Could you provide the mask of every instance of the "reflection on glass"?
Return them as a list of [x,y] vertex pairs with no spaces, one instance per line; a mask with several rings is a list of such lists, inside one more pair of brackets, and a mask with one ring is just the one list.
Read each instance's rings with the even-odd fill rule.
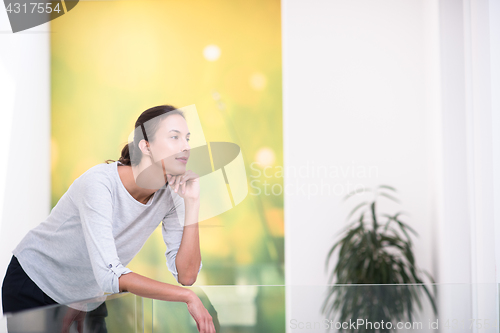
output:
[[[392,301],[394,307],[399,306],[404,300],[394,295],[401,295],[401,289],[408,289],[409,285],[339,285],[343,292],[336,295],[334,301],[342,303],[366,302],[363,312],[352,312],[347,316],[339,311],[333,311],[330,317],[321,312],[322,302],[332,285],[288,285],[260,286],[256,285],[210,286],[188,287],[198,295],[211,315],[217,332],[227,333],[334,332],[484,332],[499,332],[499,314],[497,309],[498,293],[498,284],[427,284],[428,289],[436,289],[438,314],[434,314],[433,307],[428,298],[421,298],[421,309],[414,303],[412,319],[394,317],[386,305]],[[32,332],[61,332],[66,323],[70,324],[68,332],[78,332],[78,321],[82,319],[81,327],[84,333],[95,332],[123,333],[134,332],[190,332],[197,333],[198,329],[185,304],[180,302],[167,302],[138,297],[128,292],[109,296],[104,300],[88,300],[69,305],[58,305],[20,312],[7,316],[9,333]],[[75,310],[77,306],[96,310],[88,311]]]
[[[275,333],[285,332],[285,286],[265,286],[237,285],[235,286],[203,286],[191,288],[200,298],[212,317],[216,332],[239,332],[252,333],[271,332]],[[187,311],[185,304],[153,300],[153,332],[198,332],[196,324]]]
[[92,299],[66,305],[53,305],[14,313],[7,316],[7,325],[9,333],[34,332],[40,333],[69,332],[91,332],[96,333],[119,332],[136,332],[139,328],[142,333],[143,322],[142,299],[132,294],[126,293],[113,295],[106,298]]

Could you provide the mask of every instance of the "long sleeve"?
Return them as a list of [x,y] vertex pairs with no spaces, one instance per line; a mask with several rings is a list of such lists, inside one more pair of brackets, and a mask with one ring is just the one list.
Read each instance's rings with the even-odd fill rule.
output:
[[103,293],[119,293],[119,282],[118,278],[123,274],[132,272],[131,270],[123,266],[118,256],[113,235],[113,227],[112,223],[113,209],[111,190],[106,178],[96,178],[83,184],[77,204],[79,208],[82,229],[95,278]]
[[[177,253],[180,247],[184,228],[185,212],[185,207],[184,200],[173,191],[172,196],[174,204],[172,208],[165,216],[162,222],[162,235],[167,248],[165,254],[167,267],[178,283],[178,273],[175,261]],[[200,262],[199,273],[202,267],[202,262]]]
[[[171,193],[162,189],[155,192],[150,201],[145,204],[136,200],[126,188],[120,177],[121,165],[116,162],[109,164],[103,163],[93,166],[74,181],[52,209],[49,216],[37,226],[28,232],[13,252],[31,279],[50,297],[58,303],[65,304],[119,292],[119,276],[133,272],[125,267],[134,259],[168,212],[174,207]],[[180,275],[182,282],[182,271]]]

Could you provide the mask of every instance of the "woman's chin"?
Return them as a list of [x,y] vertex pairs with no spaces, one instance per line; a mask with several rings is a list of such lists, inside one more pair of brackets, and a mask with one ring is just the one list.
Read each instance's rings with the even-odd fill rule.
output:
[[177,175],[178,175],[182,174],[186,172],[186,167],[184,166],[180,166],[178,167],[171,168],[168,170],[166,170],[166,174]]

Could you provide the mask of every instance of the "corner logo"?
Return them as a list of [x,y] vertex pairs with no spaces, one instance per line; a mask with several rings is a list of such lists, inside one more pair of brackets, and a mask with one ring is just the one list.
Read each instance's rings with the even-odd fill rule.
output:
[[65,14],[74,8],[78,4],[79,0],[63,0],[59,1],[37,0],[4,0],[5,6],[13,33],[29,29],[36,26],[43,24],[59,17]]

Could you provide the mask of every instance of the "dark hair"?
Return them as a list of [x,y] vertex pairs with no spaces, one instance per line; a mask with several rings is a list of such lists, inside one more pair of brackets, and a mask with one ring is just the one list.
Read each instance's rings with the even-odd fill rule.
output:
[[[154,140],[160,122],[168,116],[174,114],[178,114],[185,118],[184,113],[180,110],[170,105],[163,105],[150,108],[143,112],[138,118],[135,124],[134,137],[133,142],[126,143],[121,152],[121,156],[118,161],[122,164],[130,166],[139,164],[142,158],[142,153],[138,146],[139,142],[143,139],[149,142]],[[109,162],[117,162],[113,160],[106,160],[105,163],[109,164]],[[133,153],[131,159],[130,149],[134,149]]]

